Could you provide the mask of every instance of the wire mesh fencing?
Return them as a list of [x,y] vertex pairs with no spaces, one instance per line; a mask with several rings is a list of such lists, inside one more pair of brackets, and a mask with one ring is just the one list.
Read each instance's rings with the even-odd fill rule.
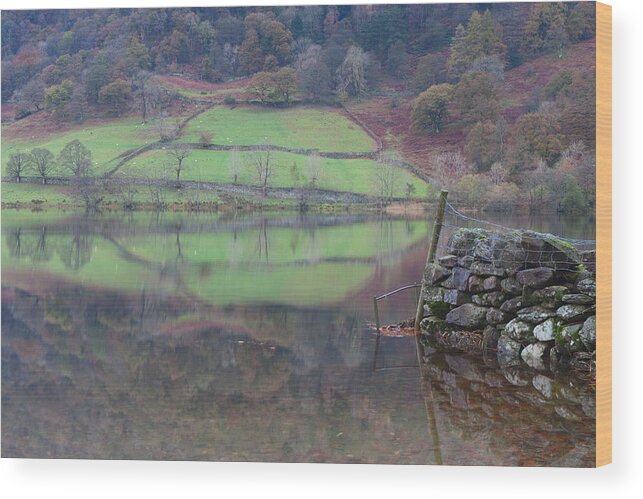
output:
[[511,227],[477,218],[463,213],[454,207],[450,202],[446,201],[446,208],[439,242],[436,254],[437,258],[448,255],[463,259],[491,264],[493,267],[511,270],[519,270],[538,267],[548,267],[558,270],[585,272],[595,272],[595,259],[596,241],[589,239],[573,239],[552,234]]

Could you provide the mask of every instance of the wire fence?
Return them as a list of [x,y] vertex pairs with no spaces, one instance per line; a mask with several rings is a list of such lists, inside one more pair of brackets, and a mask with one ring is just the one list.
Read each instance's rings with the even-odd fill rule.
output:
[[[512,227],[476,218],[461,212],[446,200],[445,215],[442,225],[442,230],[436,256],[453,255],[460,258],[468,257],[478,261],[490,263],[495,267],[516,270],[538,267],[548,267],[558,270],[595,272],[595,257],[596,241],[588,239],[576,239]],[[461,229],[476,229],[462,232]]]

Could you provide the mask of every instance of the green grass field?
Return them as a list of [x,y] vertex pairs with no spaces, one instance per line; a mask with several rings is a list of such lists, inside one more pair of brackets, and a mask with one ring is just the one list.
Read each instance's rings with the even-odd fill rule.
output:
[[[321,158],[322,167],[320,179],[315,186],[322,189],[378,195],[378,186],[375,176],[376,169],[380,167],[376,161],[365,159],[333,159]],[[184,160],[184,169],[181,173],[181,179],[218,182],[223,183],[232,183],[233,179],[229,166],[230,152],[201,150],[192,150],[190,156]],[[271,157],[274,162],[273,174],[269,185],[276,187],[310,186],[310,181],[306,176],[307,156],[280,152],[271,152]],[[125,176],[162,178],[171,179],[175,178],[174,161],[167,152],[160,150],[147,152],[133,159],[121,168],[120,172]],[[396,197],[404,197],[407,182],[416,187],[414,196],[425,197],[427,184],[422,180],[405,170],[397,167],[397,176],[395,192]],[[243,166],[237,180],[240,184],[253,185],[257,184],[257,175],[252,162],[254,153],[250,152],[239,153]]]
[[[19,184],[11,182],[2,182],[0,200],[4,203],[29,203],[46,206],[59,205],[66,205],[70,208],[82,208],[82,201],[74,198],[67,187],[53,185],[31,184]],[[163,199],[166,204],[194,201],[194,192],[188,189],[179,190],[171,187],[163,190]],[[135,187],[134,201],[138,203],[152,203],[151,191],[143,185]],[[220,200],[216,193],[203,190],[198,193],[200,202],[216,202]],[[105,193],[105,203],[113,203],[120,204],[123,200],[122,196],[117,193]]]
[[[151,124],[145,125],[141,124],[140,118],[129,117],[121,119],[110,120],[100,124],[84,124],[62,133],[53,133],[46,137],[28,137],[26,133],[24,138],[10,140],[6,138],[6,129],[3,129],[2,146],[2,173],[6,176],[6,166],[10,153],[17,151],[29,151],[35,147],[44,147],[50,149],[56,156],[68,142],[77,139],[92,151],[94,163],[94,173],[101,174],[108,170],[117,162],[120,155],[127,151],[158,140],[158,135]],[[63,169],[55,174],[65,176],[70,173]]]
[[[235,145],[269,144],[294,148],[315,149],[328,152],[354,152],[374,150],[376,144],[362,129],[333,109],[300,107],[287,109],[270,109],[246,106],[233,109],[217,107],[203,113],[189,123],[178,140],[182,142],[197,142],[201,131],[213,131],[213,142]],[[40,138],[36,135],[29,136],[31,125],[42,126],[42,122],[30,123],[21,121],[3,128],[2,147],[2,170],[5,175],[9,154],[17,150],[28,151],[35,147],[47,147],[57,156],[66,143],[78,139],[93,152],[95,174],[101,174],[112,169],[125,152],[158,140],[158,132],[154,124],[142,125],[136,116],[119,119],[89,122],[58,133],[53,132]],[[314,187],[330,190],[376,195],[380,191],[376,177],[378,162],[364,159],[347,160],[321,158],[322,171]],[[233,179],[229,165],[230,152],[194,150],[186,160],[186,167],[180,179],[232,183]],[[307,168],[307,156],[273,151],[274,172],[269,185],[277,187],[311,187],[312,183]],[[124,176],[164,178],[173,179],[172,158],[163,150],[155,150],[134,158],[122,167],[121,171]],[[62,187],[31,185],[3,185],[3,201],[11,203],[19,201],[27,203],[33,200],[43,201],[47,204],[58,204],[70,199]],[[414,186],[414,197],[425,197],[427,187],[426,183],[405,170],[397,168],[395,197],[404,197],[407,183]],[[240,184],[257,185],[256,174],[252,161],[253,152],[240,153],[243,166],[237,180]],[[167,191],[167,202],[181,201],[184,194]],[[149,194],[142,187],[135,200],[144,203],[149,200]],[[66,176],[70,173],[61,168],[52,174]]]
[[233,109],[217,107],[207,111],[190,122],[179,140],[183,142],[198,142],[200,132],[207,131],[213,133],[213,143],[232,145],[251,145],[268,144],[294,148],[318,149],[325,152],[345,152],[372,151],[376,149],[376,144],[361,128],[335,110],[300,107],[285,109],[271,109],[254,106],[246,106]]

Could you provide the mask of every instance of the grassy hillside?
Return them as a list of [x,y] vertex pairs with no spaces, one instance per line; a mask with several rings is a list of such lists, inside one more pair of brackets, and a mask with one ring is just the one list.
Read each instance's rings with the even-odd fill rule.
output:
[[[375,195],[379,192],[375,173],[379,165],[375,161],[366,159],[334,159],[320,158],[322,166],[320,179],[315,186],[324,189]],[[186,166],[181,175],[181,179],[227,183],[232,183],[233,179],[229,167],[230,152],[223,151],[193,150],[190,155],[184,162]],[[277,187],[302,187],[309,186],[310,182],[306,177],[307,156],[281,152],[271,152],[274,169],[270,185]],[[173,159],[164,151],[156,150],[142,154],[129,162],[121,169],[123,175],[134,177],[147,177],[171,179],[175,178]],[[425,196],[427,183],[402,168],[396,168],[398,178],[395,184],[395,197],[404,197],[407,182],[414,186],[416,196]],[[249,185],[257,185],[257,175],[252,162],[254,153],[250,152],[239,153],[243,166],[237,183]]]
[[[158,136],[152,125],[143,125],[139,117],[130,117],[115,119],[92,120],[82,125],[75,126],[63,131],[58,131],[52,118],[48,129],[28,126],[37,119],[34,117],[4,127],[2,132],[2,173],[6,176],[6,166],[10,153],[17,151],[28,151],[36,147],[42,147],[50,149],[56,156],[68,142],[77,139],[92,151],[95,174],[102,174],[111,168],[117,161],[120,155],[127,151],[158,140]],[[67,176],[70,172],[60,169],[59,175]]]

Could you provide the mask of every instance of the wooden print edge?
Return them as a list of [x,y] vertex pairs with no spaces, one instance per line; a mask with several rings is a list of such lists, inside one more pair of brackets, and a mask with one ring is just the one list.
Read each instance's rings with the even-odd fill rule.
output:
[[597,248],[597,315],[596,378],[596,467],[612,463],[612,274],[612,111],[612,6],[596,2],[596,200]]

